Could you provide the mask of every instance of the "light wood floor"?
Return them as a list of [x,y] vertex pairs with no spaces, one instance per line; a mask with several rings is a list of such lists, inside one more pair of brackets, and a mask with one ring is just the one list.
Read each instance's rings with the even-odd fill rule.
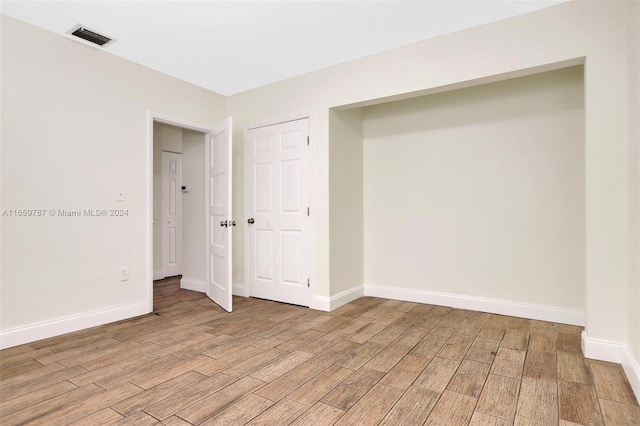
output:
[[198,424],[257,425],[514,425],[640,425],[640,409],[620,365],[587,360],[581,356],[579,327],[414,303],[363,297],[329,314],[257,299],[234,298],[234,312],[228,315],[201,294],[179,289],[177,278],[156,282],[154,314],[1,351],[0,423],[4,426],[23,424],[62,425],[155,424],[178,425]]

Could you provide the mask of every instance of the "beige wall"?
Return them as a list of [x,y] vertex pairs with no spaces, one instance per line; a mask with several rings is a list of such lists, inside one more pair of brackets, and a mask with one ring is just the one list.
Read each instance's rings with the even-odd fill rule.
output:
[[[57,320],[68,319],[73,327],[83,327],[148,311],[151,274],[151,170],[148,117],[150,111],[213,127],[226,116],[226,97],[186,83],[3,15],[1,25],[1,122],[1,189],[3,209],[31,208],[60,209],[92,208],[101,209],[124,208],[130,212],[127,217],[101,218],[80,217],[2,218],[1,325],[3,333],[47,323],[46,333],[61,333],[69,329],[57,327]],[[126,188],[127,202],[115,202],[116,187]],[[130,280],[120,283],[118,269],[128,265]],[[73,318],[84,315],[95,316],[74,322]]]
[[178,153],[182,153],[182,129],[162,123],[154,122],[153,127],[153,217],[154,224],[153,231],[153,263],[154,277],[164,277],[163,272],[163,240],[162,217],[163,186],[162,177],[162,152],[167,151]]
[[329,214],[330,232],[330,292],[332,296],[362,285],[364,268],[363,206],[363,124],[361,108],[347,111],[330,111],[329,120],[329,136],[330,140],[329,155],[329,190],[332,195]]
[[580,66],[469,88],[364,108],[364,284],[455,294],[583,311],[585,307],[585,201],[583,70]]
[[[318,297],[332,296],[330,255],[331,245],[330,203],[336,195],[330,189],[329,108],[377,103],[393,98],[410,97],[464,87],[585,63],[585,203],[586,207],[585,238],[587,332],[589,337],[616,342],[627,342],[629,329],[628,297],[628,237],[629,233],[628,124],[629,120],[627,50],[628,37],[625,24],[632,5],[628,2],[568,2],[547,9],[420,42],[235,95],[228,99],[229,114],[234,116],[236,131],[252,123],[303,112],[312,113],[312,144],[314,159],[314,295]],[[234,244],[240,246],[243,241],[235,237]],[[241,187],[235,186],[235,194],[241,194]]]

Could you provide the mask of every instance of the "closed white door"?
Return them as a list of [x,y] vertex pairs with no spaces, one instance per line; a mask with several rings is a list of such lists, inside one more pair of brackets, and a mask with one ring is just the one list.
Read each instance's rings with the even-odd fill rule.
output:
[[180,275],[182,272],[182,200],[181,195],[182,159],[182,155],[177,153],[162,151],[162,194],[163,238],[162,242],[163,252],[163,273],[165,277]]
[[232,184],[231,173],[232,126],[231,117],[229,117],[211,133],[205,148],[206,174],[206,231],[207,235],[206,248],[206,291],[209,298],[229,312],[232,312],[232,230],[235,223],[232,219]]
[[310,264],[309,173],[309,132],[308,118],[248,130],[245,148],[245,223],[245,283],[249,288],[249,296],[306,306],[310,304]]

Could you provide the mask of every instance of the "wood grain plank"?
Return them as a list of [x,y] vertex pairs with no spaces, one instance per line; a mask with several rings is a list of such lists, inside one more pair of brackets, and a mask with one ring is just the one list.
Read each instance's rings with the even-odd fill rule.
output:
[[450,337],[438,353],[437,356],[454,360],[458,361],[462,361],[473,342],[473,339],[467,337],[454,335]]
[[594,387],[586,384],[569,382],[562,380],[558,380],[558,410],[560,419],[580,424],[599,425],[605,425],[598,405],[598,401]]
[[321,399],[322,402],[342,410],[348,410],[365,394],[383,377],[383,373],[365,368],[362,368],[352,374],[336,387],[336,388]]
[[477,398],[479,397],[483,388],[486,379],[489,373],[490,365],[482,362],[464,359],[446,388],[447,390],[463,394]]
[[238,425],[242,425],[248,422],[274,404],[272,401],[258,396],[254,394],[250,394],[242,399],[232,404],[227,408],[223,410],[218,414],[201,424],[206,426],[215,425],[219,426],[226,425],[233,426]]
[[[514,426],[553,426],[557,423],[546,423],[518,415],[516,415]],[[564,421],[560,420],[559,425],[562,426],[575,426],[576,424],[568,422],[564,425]]]
[[177,413],[179,417],[193,424],[200,424],[219,413],[227,407],[244,396],[255,391],[265,384],[263,381],[247,376],[198,401]]
[[444,391],[460,364],[458,361],[452,360],[446,358],[434,357],[427,366],[414,382],[414,386],[434,391],[440,393]]
[[604,420],[607,425],[640,425],[640,406],[636,405],[626,404],[601,398],[599,400]]
[[467,337],[474,338],[478,335],[484,325],[483,322],[478,321],[474,319],[467,317],[459,325],[454,332],[454,334]]
[[337,426],[356,426],[366,424],[376,424],[382,419],[401,396],[404,392],[399,389],[381,384],[377,384],[366,394],[343,416],[334,424]]
[[502,418],[513,421],[514,419],[520,384],[519,380],[507,377],[489,374],[486,382],[479,399],[476,411],[489,415]]
[[384,349],[384,345],[382,345],[370,342],[365,342],[346,354],[334,363],[336,365],[354,370],[358,369],[373,358],[377,354]]
[[[113,426],[148,426],[155,425],[159,424],[158,420],[141,411],[138,411],[129,416],[119,420],[110,425]],[[106,422],[103,423],[97,422],[93,423],[87,423],[87,426],[91,425],[110,424]]]
[[387,325],[384,329],[370,339],[369,338],[369,342],[384,345],[388,345],[401,335],[407,330],[406,328],[393,325]]
[[410,355],[405,355],[380,381],[379,383],[405,390],[412,384],[421,373],[429,362],[427,359]]
[[68,381],[62,381],[52,385],[36,390],[32,393],[20,396],[19,397],[7,400],[0,403],[0,411],[2,417],[19,410],[26,408],[39,402],[44,401],[77,389],[77,387]]
[[355,343],[341,340],[330,347],[311,358],[309,362],[326,367],[336,362],[341,359],[346,355],[353,351],[361,345]]
[[160,424],[164,426],[192,426],[191,423],[185,421],[176,416],[170,416],[172,417],[166,419],[162,422]]
[[288,340],[275,347],[278,349],[283,350],[289,352],[293,352],[300,349],[300,348],[324,335],[326,333],[316,330],[306,330],[305,332],[300,334],[295,337]]
[[197,383],[207,379],[207,376],[191,371],[188,372],[164,382],[150,389],[125,399],[111,406],[116,411],[126,417],[155,403],[175,394],[179,394],[195,385]]
[[412,386],[404,394],[379,425],[383,426],[410,425],[422,425],[428,417],[439,398],[440,394],[433,391]]
[[310,406],[317,402],[340,384],[345,379],[354,372],[352,370],[333,365],[334,366],[330,366],[321,373],[307,382],[298,389],[289,395],[288,398]]
[[242,362],[247,359],[262,353],[261,349],[251,346],[245,346],[239,350],[217,359],[212,360],[193,369],[195,371],[208,376],[212,376],[228,369]]
[[102,382],[106,382],[110,380],[122,380],[122,373],[128,371],[135,371],[138,369],[142,369],[158,358],[156,356],[146,353],[134,355],[113,364],[107,365],[101,368],[87,372],[84,374],[75,376],[69,379],[74,385],[81,387],[93,383]]
[[179,393],[175,393],[168,397],[144,409],[144,411],[156,418],[164,420],[219,390],[236,381],[233,377],[222,374],[217,374],[209,378],[199,382]]
[[595,384],[595,389],[597,393],[598,397],[628,404],[637,405],[637,401],[632,390],[630,385],[622,368],[619,364],[603,364],[591,362],[590,366]]
[[589,368],[586,363],[583,356],[577,354],[557,351],[557,378],[567,381],[589,384],[593,384],[593,380]]
[[490,370],[491,374],[500,375],[513,378],[521,378],[524,365],[526,352],[504,348],[500,347],[495,358]]
[[491,364],[493,362],[500,344],[500,341],[477,337],[473,342],[469,350],[465,356],[466,359],[487,363]]
[[474,412],[474,413],[468,426],[511,426],[512,424],[510,421],[496,417],[491,416],[478,412]]
[[233,377],[240,378],[251,374],[279,359],[289,354],[288,352],[278,349],[272,348],[257,353],[257,354],[242,361],[237,363],[230,367],[225,369],[223,373]]
[[319,402],[310,409],[299,417],[288,426],[329,426],[334,424],[344,413],[344,411],[332,406]]
[[253,377],[264,382],[270,382],[298,366],[312,357],[312,355],[304,352],[296,351],[278,359],[272,363],[255,372],[251,373],[251,377]]
[[472,416],[478,399],[468,396],[449,391],[444,391],[442,395],[434,407],[424,426],[461,425],[468,425]]
[[528,350],[523,371],[523,376],[548,380],[555,380],[557,376],[557,364],[556,353],[554,352]]
[[270,426],[278,424],[288,425],[303,413],[309,409],[309,406],[286,398],[284,398],[263,412],[248,423],[247,425],[256,426]]
[[52,398],[34,404],[30,404],[22,408],[11,413],[2,413],[2,423],[9,425],[25,424],[32,420],[80,400],[85,399],[97,394],[103,393],[105,391],[92,383],[84,387],[78,388]]
[[396,339],[392,343],[396,345],[407,346],[411,348],[417,344],[429,331],[429,329],[415,326],[412,326]]
[[318,354],[324,351],[328,348],[342,340],[346,335],[342,333],[336,332],[330,332],[307,344],[298,349],[300,351],[312,354]]
[[546,352],[550,352],[555,353],[557,349],[556,339],[557,339],[555,332],[546,331],[542,330],[533,330],[530,332],[529,345],[529,351]]
[[523,351],[527,351],[528,347],[529,339],[529,333],[521,330],[507,329],[501,342],[500,347],[507,349],[518,350]]
[[393,345],[393,344],[386,347],[370,360],[364,367],[368,369],[379,371],[384,373],[388,372],[406,355],[410,348],[403,346]]
[[[2,392],[0,392],[0,401],[6,401],[26,395],[29,395],[41,389],[55,384],[63,380],[67,380],[73,377],[78,376],[87,372],[88,371],[81,367],[59,368],[59,364],[50,364],[56,368],[48,374],[33,380],[22,383],[18,382],[9,387],[3,380],[2,387]],[[44,369],[49,369],[47,365]]]
[[[89,426],[113,424],[124,418],[124,417],[113,410],[109,408],[105,408],[83,418],[78,421],[71,423],[74,426]],[[154,424],[158,421],[154,419]]]
[[35,425],[69,424],[110,406],[130,396],[143,391],[134,385],[128,383],[123,386],[96,394],[87,398],[81,399],[71,404],[67,404],[36,419],[32,420],[30,424]]
[[410,355],[417,356],[429,359],[434,358],[444,345],[448,339],[447,337],[429,333],[416,345],[412,349],[409,353]]
[[581,334],[566,333],[558,332],[557,335],[557,350],[560,351],[571,353],[579,355],[582,355],[581,340]]
[[522,379],[520,393],[520,397],[518,401],[517,414],[524,417],[542,422],[556,424],[558,421],[558,394],[556,381],[551,381],[527,377],[525,375]]
[[[197,355],[193,357],[185,360],[178,361],[174,364],[172,364],[167,368],[148,371],[141,377],[137,376],[131,377],[130,382],[144,389],[149,389],[157,385],[172,379],[190,371],[210,361],[211,359],[203,355]],[[174,355],[168,355],[172,357]]]
[[361,344],[365,342],[374,336],[385,328],[385,326],[380,324],[370,323],[367,324],[356,332],[345,338],[345,340],[356,343]]
[[302,385],[323,371],[323,367],[309,363],[304,363],[279,377],[255,392],[255,394],[262,397],[270,400],[276,402],[280,400],[290,393],[294,391]]

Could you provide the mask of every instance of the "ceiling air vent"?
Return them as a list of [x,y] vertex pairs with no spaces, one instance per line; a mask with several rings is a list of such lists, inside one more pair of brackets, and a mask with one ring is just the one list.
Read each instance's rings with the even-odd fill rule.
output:
[[78,24],[68,31],[68,34],[78,37],[92,43],[100,46],[104,46],[113,42],[114,40],[111,38],[98,33],[89,29],[82,25]]

